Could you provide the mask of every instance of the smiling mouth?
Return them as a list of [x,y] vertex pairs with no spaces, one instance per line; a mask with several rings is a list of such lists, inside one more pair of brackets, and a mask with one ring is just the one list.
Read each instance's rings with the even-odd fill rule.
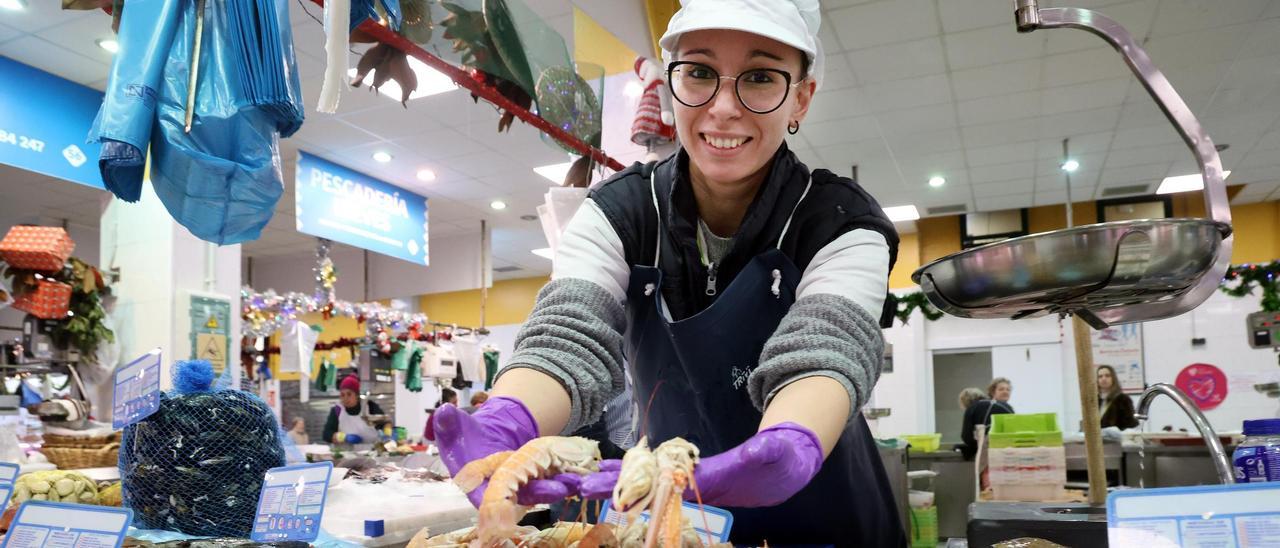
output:
[[719,138],[707,135],[704,133],[699,135],[704,141],[712,147],[719,150],[733,150],[739,148],[753,139],[751,137]]

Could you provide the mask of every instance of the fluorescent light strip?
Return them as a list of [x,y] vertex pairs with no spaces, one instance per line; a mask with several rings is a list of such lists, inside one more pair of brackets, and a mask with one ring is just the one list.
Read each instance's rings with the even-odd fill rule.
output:
[[566,162],[564,163],[535,167],[534,171],[541,176],[553,182],[558,185],[563,185],[565,180],[573,162]]
[[906,205],[902,206],[886,207],[882,209],[892,222],[901,222],[918,220],[920,217],[918,210],[914,205]]
[[[1196,173],[1186,175],[1166,177],[1157,189],[1156,194],[1160,195],[1201,190],[1205,187],[1202,174]],[[1231,171],[1223,171],[1222,179],[1225,181],[1231,173]]]
[[532,253],[538,256],[545,258],[549,260],[554,260],[554,256],[551,248],[542,248],[531,250]]

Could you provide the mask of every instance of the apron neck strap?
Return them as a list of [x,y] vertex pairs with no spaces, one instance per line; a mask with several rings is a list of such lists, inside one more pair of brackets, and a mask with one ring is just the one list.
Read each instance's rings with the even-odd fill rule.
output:
[[812,175],[810,175],[804,190],[785,223],[775,248],[780,250],[783,243],[783,241],[790,227],[795,214],[801,204],[807,195],[812,185]]
[[660,264],[661,243],[662,229],[662,217],[656,192],[655,175],[656,177],[657,166],[655,165],[650,175],[651,196],[653,201],[657,223],[657,236],[655,239],[655,249],[654,268],[659,268]]

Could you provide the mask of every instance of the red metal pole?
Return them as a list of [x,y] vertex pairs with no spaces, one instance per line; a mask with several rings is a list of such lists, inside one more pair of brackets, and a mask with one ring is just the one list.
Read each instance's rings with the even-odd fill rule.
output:
[[[503,96],[494,89],[475,80],[465,71],[437,57],[390,29],[371,20],[366,20],[358,28],[383,43],[405,52],[427,65],[451,78],[457,84],[489,102],[513,114],[520,119],[560,142],[572,148],[582,155],[591,157],[595,163],[601,164],[615,171],[620,171],[624,168],[621,163],[610,157],[603,151],[593,147],[530,111],[517,105]],[[311,0],[316,4],[323,7],[325,0]]]

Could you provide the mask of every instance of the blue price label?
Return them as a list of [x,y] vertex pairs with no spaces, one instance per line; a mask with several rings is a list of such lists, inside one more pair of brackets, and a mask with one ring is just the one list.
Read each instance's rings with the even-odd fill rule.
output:
[[112,420],[113,428],[119,429],[148,417],[159,409],[160,396],[161,349],[156,349],[117,370],[114,377],[114,391]]
[[132,512],[126,509],[37,501],[29,501],[20,506],[2,548],[121,548],[129,525],[132,521]]
[[[733,515],[729,512],[720,508],[688,502],[682,502],[682,515],[687,519],[699,536],[710,544],[717,542],[723,543],[729,541],[729,535],[733,522]],[[597,523],[610,523],[620,528],[626,525],[629,519],[628,515],[614,510],[609,499],[605,501]],[[639,519],[647,524],[651,519],[650,511],[646,511],[639,513]]]
[[318,538],[330,478],[333,468],[332,463],[324,463],[287,466],[269,470],[265,476],[251,538],[255,542],[299,541],[310,542]]
[[7,505],[13,490],[13,484],[20,472],[20,467],[16,464],[4,462],[0,462],[0,509]]

